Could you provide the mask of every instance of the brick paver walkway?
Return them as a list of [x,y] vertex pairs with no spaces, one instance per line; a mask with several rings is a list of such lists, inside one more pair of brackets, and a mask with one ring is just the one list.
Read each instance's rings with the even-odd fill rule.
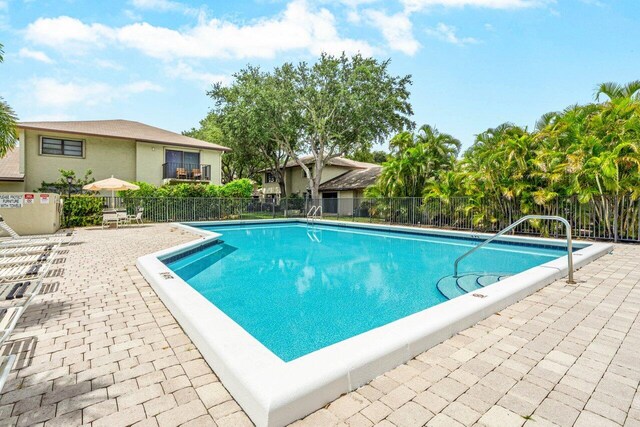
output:
[[[461,333],[296,423],[300,426],[348,425],[353,426],[447,426],[470,425],[505,426],[640,426],[640,250],[640,246],[617,245],[615,251],[577,272],[577,286],[559,281]],[[200,425],[239,426],[251,424],[134,265],[138,256],[190,240],[193,236],[164,224],[116,230],[79,230],[79,243],[64,253],[57,274],[26,313],[3,352],[19,354],[20,358],[0,398],[0,425],[34,425],[155,426]]]

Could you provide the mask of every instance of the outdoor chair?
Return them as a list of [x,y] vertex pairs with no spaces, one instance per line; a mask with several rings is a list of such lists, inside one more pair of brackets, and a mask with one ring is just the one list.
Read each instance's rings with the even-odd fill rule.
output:
[[178,179],[182,178],[183,179],[187,179],[187,172],[185,168],[176,168],[176,178]]
[[120,221],[120,217],[116,211],[104,211],[103,213],[102,228],[103,230],[105,225],[110,226],[111,224],[115,224],[117,229]]
[[12,354],[7,356],[0,356],[0,392],[1,392],[7,379],[16,359],[16,355]]
[[142,220],[144,210],[142,207],[138,207],[140,208],[137,208],[136,213],[135,215],[128,215],[127,220],[128,218],[128,223],[130,224],[135,221],[137,225],[142,225],[143,223],[143,218]]
[[202,178],[202,173],[200,169],[192,169],[192,179],[196,179],[201,180]]
[[42,244],[40,245],[27,246],[21,245],[17,245],[8,247],[4,246],[0,247],[0,257],[15,257],[27,255],[40,254],[45,254],[53,252],[57,248],[57,244],[48,244],[46,245]]
[[47,261],[49,254],[45,252],[40,254],[23,255],[15,256],[0,256],[0,268],[12,266],[16,266],[25,264],[29,264],[42,263]]
[[126,210],[117,210],[116,212],[119,224],[128,224],[129,222],[129,218],[127,214]]
[[11,247],[24,245],[25,246],[31,246],[34,244],[43,244],[52,243],[69,244],[75,237],[75,232],[70,232],[41,235],[35,235],[21,236],[6,223],[0,214],[0,228],[7,232],[11,238],[0,241],[0,246],[5,247],[11,246]]
[[42,263],[36,263],[32,264],[14,265],[6,267],[0,267],[0,282],[4,282],[36,279],[44,275],[45,270]]

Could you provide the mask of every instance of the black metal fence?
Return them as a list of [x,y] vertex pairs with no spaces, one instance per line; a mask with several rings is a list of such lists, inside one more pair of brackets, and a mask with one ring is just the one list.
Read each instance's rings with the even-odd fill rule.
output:
[[[132,214],[140,207],[144,209],[144,220],[151,222],[168,222],[280,218],[303,218],[312,206],[323,205],[323,218],[351,221],[394,224],[487,232],[496,232],[523,216],[529,214],[557,215],[568,219],[572,225],[574,237],[585,239],[633,242],[640,242],[640,201],[627,196],[595,197],[587,203],[580,203],[577,198],[570,198],[545,205],[535,205],[524,208],[518,200],[477,201],[467,197],[427,200],[420,198],[347,198],[313,200],[296,198],[282,199],[276,202],[265,202],[255,199],[211,198],[103,198],[103,206],[125,209]],[[530,221],[516,228],[516,234],[556,237],[561,237],[564,232],[561,225],[549,222]]]

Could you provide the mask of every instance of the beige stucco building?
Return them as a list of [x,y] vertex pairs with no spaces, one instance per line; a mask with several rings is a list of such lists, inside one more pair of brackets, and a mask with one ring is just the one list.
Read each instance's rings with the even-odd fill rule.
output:
[[[375,183],[381,171],[380,165],[356,161],[340,157],[336,157],[329,160],[323,169],[319,190],[323,203],[323,209],[325,214],[337,213],[341,215],[350,215],[358,199],[364,197],[364,190]],[[295,195],[306,197],[310,194],[308,180],[302,168],[294,161],[289,161],[284,168],[284,178],[287,196]],[[281,196],[280,187],[273,174],[268,171],[264,171],[261,195],[265,200],[278,200]],[[310,156],[306,156],[301,159],[311,168],[315,160]]]
[[221,183],[221,156],[228,148],[137,122],[124,120],[103,120],[99,121],[36,122],[23,122],[18,125],[19,145],[0,160],[0,191],[33,191],[40,187],[42,182],[54,182],[60,179],[60,169],[72,170],[81,178],[90,169],[94,179],[99,180],[112,176],[129,181],[141,181],[156,185],[171,182],[190,182]]

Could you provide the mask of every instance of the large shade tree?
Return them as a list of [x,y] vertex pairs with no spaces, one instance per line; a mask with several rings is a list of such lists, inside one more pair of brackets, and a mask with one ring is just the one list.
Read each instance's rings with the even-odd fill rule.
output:
[[[413,126],[409,118],[412,113],[409,97],[410,76],[398,77],[389,73],[389,61],[382,61],[357,55],[350,57],[343,55],[338,57],[323,54],[316,63],[286,63],[271,72],[265,72],[250,66],[235,74],[233,83],[227,86],[217,85],[208,93],[215,101],[214,111],[223,119],[223,133],[240,134],[250,143],[260,147],[281,185],[281,193],[285,191],[282,167],[288,158],[293,159],[302,169],[307,177],[312,198],[318,198],[323,169],[333,158],[369,150],[373,144],[382,142],[391,134]],[[312,161],[307,162],[303,155],[311,155]]]
[[[274,70],[273,77],[278,99],[291,103],[287,112],[300,118],[300,135],[294,145],[283,145],[288,153],[304,171],[309,183],[312,198],[318,198],[323,169],[333,158],[370,148],[375,143],[381,143],[391,134],[414,126],[409,118],[412,113],[409,97],[410,76],[393,76],[389,70],[389,61],[382,61],[357,55],[349,57],[343,54],[339,57],[322,54],[318,61],[312,65],[302,62],[296,65],[286,64]],[[300,153],[310,154],[314,160],[310,166],[302,160]]]
[[267,166],[265,158],[259,149],[260,147],[252,141],[246,139],[244,126],[233,127],[214,112],[209,112],[205,118],[200,121],[199,127],[183,132],[183,134],[202,140],[221,145],[231,148],[232,152],[227,152],[222,155],[221,163],[222,171],[222,182],[227,183],[237,179],[249,178],[257,181],[259,171]]
[[235,74],[233,83],[229,85],[215,84],[208,94],[214,101],[214,107],[212,111],[229,146],[239,152],[230,158],[230,162],[236,164],[235,169],[239,168],[239,164],[269,169],[279,184],[281,195],[287,196],[283,168],[289,159],[289,149],[296,149],[301,130],[300,117],[292,108],[294,103],[286,97],[291,93],[279,89],[278,83],[270,74],[262,71],[257,67],[249,66]]
[[[4,157],[8,151],[15,146],[17,139],[17,132],[16,128],[17,122],[17,116],[14,111],[2,97],[0,97],[0,157]],[[4,56],[3,45],[0,43],[0,63],[4,62]]]

